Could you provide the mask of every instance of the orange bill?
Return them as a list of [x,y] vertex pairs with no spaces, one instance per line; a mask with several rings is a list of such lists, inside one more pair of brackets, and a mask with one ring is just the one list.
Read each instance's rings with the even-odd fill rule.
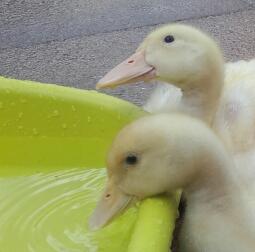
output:
[[117,186],[113,183],[110,182],[112,181],[108,181],[107,185],[101,198],[96,207],[89,220],[89,227],[91,230],[95,230],[100,228],[104,226],[129,205],[133,197],[125,194],[119,190]]
[[97,89],[104,88],[108,88],[117,86],[123,84],[131,83],[139,81],[147,81],[152,79],[155,78],[156,72],[153,66],[150,65],[146,63],[144,51],[138,51],[127,59],[118,65],[109,72],[101,79],[99,81],[96,86]]

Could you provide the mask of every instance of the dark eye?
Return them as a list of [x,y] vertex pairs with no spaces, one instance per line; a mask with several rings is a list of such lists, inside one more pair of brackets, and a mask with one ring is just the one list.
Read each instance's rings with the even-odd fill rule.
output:
[[165,43],[170,43],[174,41],[175,40],[173,36],[171,35],[169,35],[165,37],[164,40]]
[[125,160],[126,164],[131,165],[135,165],[136,164],[138,160],[137,156],[133,154],[129,154],[126,158]]

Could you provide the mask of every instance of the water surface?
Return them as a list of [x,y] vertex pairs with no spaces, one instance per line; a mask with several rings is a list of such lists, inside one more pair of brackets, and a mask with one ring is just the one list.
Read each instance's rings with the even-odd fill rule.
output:
[[0,252],[55,252],[111,251],[125,251],[128,245],[137,214],[136,208],[131,208],[123,215],[118,218],[114,223],[99,231],[95,232],[89,231],[87,227],[87,220],[99,198],[105,179],[105,169],[71,169],[65,170],[21,176],[12,176],[0,178]]

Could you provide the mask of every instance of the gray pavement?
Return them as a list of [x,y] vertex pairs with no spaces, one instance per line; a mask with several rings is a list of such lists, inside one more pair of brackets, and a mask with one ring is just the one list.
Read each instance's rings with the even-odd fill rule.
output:
[[[255,0],[192,0],[188,1],[182,0],[160,0],[156,1],[150,0],[137,0],[133,1],[117,0],[32,0],[1,0],[0,5],[0,75],[77,87],[87,89],[93,89],[97,80],[105,73],[131,53],[132,53],[147,33],[159,25],[176,21],[194,25],[212,34],[220,43],[224,51],[227,60],[249,59],[255,57]],[[152,86],[148,85],[136,86],[132,87],[128,86],[107,92],[139,104],[143,102]]]

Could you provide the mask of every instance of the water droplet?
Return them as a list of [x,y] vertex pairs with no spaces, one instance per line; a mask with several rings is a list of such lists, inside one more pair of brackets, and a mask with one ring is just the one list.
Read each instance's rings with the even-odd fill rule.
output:
[[62,124],[62,128],[65,129],[67,128],[67,124],[63,123],[65,124]]
[[21,112],[18,114],[18,118],[22,118],[23,114],[23,112]]
[[23,128],[22,124],[21,126],[20,124],[18,127],[19,130],[22,130]]
[[72,209],[78,209],[82,206],[81,205],[80,203],[78,203],[74,204],[71,208]]
[[38,135],[39,133],[37,129],[35,128],[32,129],[33,135]]
[[73,112],[76,112],[76,108],[73,104],[71,107]]
[[3,103],[1,101],[0,103],[0,109],[4,108],[3,107]]
[[89,115],[87,118],[88,123],[92,122],[91,121],[91,117]]
[[54,118],[55,117],[59,116],[59,111],[58,110],[54,110],[53,113]]

